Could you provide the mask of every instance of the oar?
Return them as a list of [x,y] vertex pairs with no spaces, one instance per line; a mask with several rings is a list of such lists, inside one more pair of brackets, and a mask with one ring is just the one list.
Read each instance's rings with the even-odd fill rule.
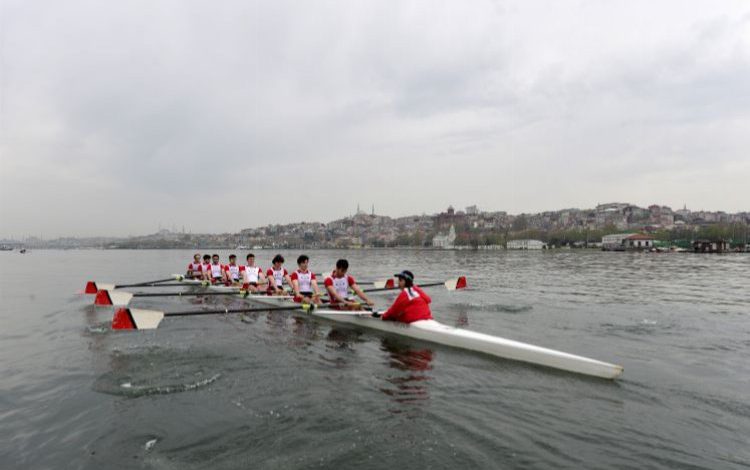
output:
[[[421,288],[439,286],[445,286],[447,290],[454,290],[463,289],[467,287],[467,282],[465,276],[460,276],[460,277],[442,282],[437,282],[421,284],[416,285]],[[363,292],[368,293],[392,290],[398,289],[394,286],[390,287],[386,286],[384,287],[379,287],[367,289],[363,289]]]
[[285,311],[298,310],[309,311],[315,308],[314,306],[306,305],[294,305],[296,306],[272,307],[248,308],[240,309],[229,309],[169,312],[153,310],[122,308],[116,311],[112,321],[112,329],[119,330],[137,330],[156,329],[164,317],[177,316],[192,316],[257,312],[276,311]]
[[254,295],[263,296],[268,296],[264,293],[260,294],[253,294],[245,290],[240,290],[216,292],[169,292],[147,293],[133,293],[125,291],[118,291],[100,290],[96,295],[94,304],[100,306],[108,306],[112,305],[119,306],[125,306],[129,304],[133,297],[180,297],[203,296],[230,296],[249,297]]
[[372,283],[375,289],[376,288],[385,290],[391,288],[395,288],[395,282],[394,278],[390,278],[385,280],[375,281]]
[[168,278],[150,281],[146,281],[137,283],[120,285],[104,283],[98,283],[94,281],[88,281],[83,293],[87,294],[96,294],[100,290],[112,290],[116,288],[139,287],[156,284],[168,282],[170,281],[181,280],[182,276],[173,276]]

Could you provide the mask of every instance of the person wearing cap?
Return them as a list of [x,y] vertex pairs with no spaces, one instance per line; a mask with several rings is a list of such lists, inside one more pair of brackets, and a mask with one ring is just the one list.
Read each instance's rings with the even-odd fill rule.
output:
[[405,270],[395,275],[398,280],[398,286],[401,291],[390,308],[381,315],[377,312],[372,313],[374,317],[380,317],[385,321],[396,321],[404,323],[411,323],[416,321],[433,319],[429,305],[432,299],[420,288],[414,284],[414,276],[411,271]]

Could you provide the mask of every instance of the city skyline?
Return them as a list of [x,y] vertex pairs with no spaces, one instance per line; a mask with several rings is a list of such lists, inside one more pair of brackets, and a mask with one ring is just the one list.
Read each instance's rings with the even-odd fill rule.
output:
[[440,211],[429,213],[424,212],[394,216],[395,215],[375,213],[375,204],[370,205],[370,211],[361,209],[359,202],[352,212],[330,220],[299,220],[261,225],[243,225],[240,229],[211,232],[195,231],[184,225],[172,224],[159,224],[153,231],[114,235],[87,234],[76,236],[53,236],[47,237],[42,234],[7,235],[0,233],[0,241],[22,241],[27,239],[50,240],[68,238],[126,238],[146,236],[162,233],[169,234],[194,234],[198,235],[215,234],[236,234],[244,231],[277,226],[284,226],[308,224],[329,224],[354,217],[358,215],[375,215],[380,218],[385,218],[395,220],[413,217],[437,217],[452,208],[456,214],[505,214],[512,219],[521,216],[541,216],[545,214],[556,214],[572,211],[577,211],[582,213],[594,212],[598,209],[610,206],[625,207],[644,209],[654,206],[667,208],[675,214],[686,212],[692,214],[724,214],[731,216],[742,214],[745,221],[750,220],[750,209],[743,211],[732,212],[721,210],[692,209],[684,205],[676,208],[665,204],[650,204],[642,206],[638,204],[627,202],[604,202],[592,207],[570,207],[531,212],[512,213],[501,209],[484,209],[475,204],[464,207],[456,207],[452,204]]

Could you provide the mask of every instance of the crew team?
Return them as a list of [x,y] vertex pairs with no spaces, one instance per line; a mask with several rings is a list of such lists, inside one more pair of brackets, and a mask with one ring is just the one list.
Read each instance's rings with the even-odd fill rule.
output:
[[[300,255],[297,260],[297,269],[290,274],[284,267],[284,258],[278,253],[272,260],[272,266],[265,271],[255,264],[255,256],[251,253],[246,256],[246,264],[238,266],[236,254],[229,255],[229,264],[221,264],[219,254],[201,256],[196,253],[192,262],[188,265],[186,274],[188,278],[207,281],[213,284],[223,284],[227,286],[237,286],[253,294],[288,295],[285,285],[291,287],[291,294],[296,302],[317,304],[326,303],[333,309],[354,310],[361,309],[363,303],[371,308],[374,304],[352,276],[348,274],[349,264],[346,259],[339,259],[330,275],[325,277],[323,283],[328,299],[324,299],[318,284],[317,277],[309,268],[310,258],[306,255]],[[419,287],[414,282],[414,276],[411,271],[405,270],[397,274],[399,294],[390,308],[383,313],[373,312],[373,316],[382,320],[409,323],[420,320],[432,319],[430,308],[431,298]],[[361,301],[351,296],[353,292]]]

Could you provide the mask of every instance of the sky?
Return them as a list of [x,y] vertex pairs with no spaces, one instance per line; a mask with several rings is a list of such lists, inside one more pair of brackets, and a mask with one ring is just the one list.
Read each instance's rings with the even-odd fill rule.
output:
[[750,3],[744,1],[534,1],[262,1],[130,0],[125,2],[0,0],[0,236],[121,236],[156,232],[158,226],[196,232],[227,232],[274,223],[333,220],[354,213],[357,205],[390,216],[440,212],[449,205],[519,213],[596,205],[613,201],[734,212],[750,210]]

